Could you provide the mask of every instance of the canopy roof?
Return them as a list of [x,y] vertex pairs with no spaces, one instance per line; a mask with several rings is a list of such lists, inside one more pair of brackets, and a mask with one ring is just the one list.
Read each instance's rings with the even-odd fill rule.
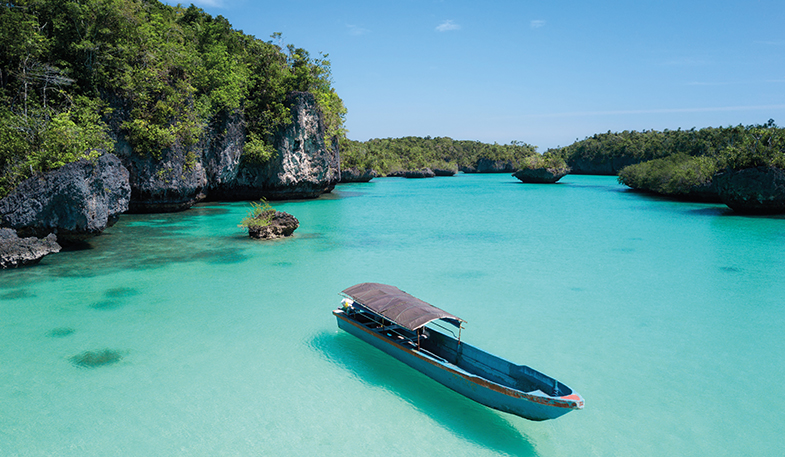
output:
[[434,320],[442,319],[458,327],[463,320],[406,293],[394,286],[376,283],[362,283],[346,289],[342,292],[358,303],[389,320],[410,330],[415,330]]

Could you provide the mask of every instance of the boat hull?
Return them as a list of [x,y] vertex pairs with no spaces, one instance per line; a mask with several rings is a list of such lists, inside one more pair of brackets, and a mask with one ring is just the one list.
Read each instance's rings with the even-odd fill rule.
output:
[[358,323],[350,318],[341,310],[334,310],[339,328],[364,341],[449,388],[483,405],[531,420],[539,421],[557,418],[574,409],[583,408],[583,399],[575,394],[564,397],[552,397],[536,392],[524,392],[501,385],[463,370],[457,366],[395,343],[384,336]]

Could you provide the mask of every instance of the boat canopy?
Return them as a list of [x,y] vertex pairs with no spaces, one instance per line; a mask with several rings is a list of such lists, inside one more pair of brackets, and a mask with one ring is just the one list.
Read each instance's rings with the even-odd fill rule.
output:
[[418,329],[432,321],[442,319],[459,328],[464,320],[431,305],[393,286],[379,283],[362,283],[343,290],[343,294],[349,296],[356,302],[387,319],[412,331]]

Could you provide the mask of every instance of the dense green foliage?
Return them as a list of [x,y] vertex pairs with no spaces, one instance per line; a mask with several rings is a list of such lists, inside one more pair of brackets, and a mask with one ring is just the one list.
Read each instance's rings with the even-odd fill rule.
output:
[[276,211],[263,197],[259,202],[250,202],[251,208],[247,216],[243,219],[239,225],[239,227],[248,228],[260,228],[268,226],[271,222]]
[[785,168],[785,130],[777,127],[772,119],[764,124],[758,125],[682,130],[609,132],[592,136],[566,147],[548,150],[544,156],[563,158],[568,164],[583,161],[606,163],[616,160],[633,164],[625,167],[619,171],[619,181],[633,188],[651,191],[667,195],[686,196],[691,193],[702,192],[709,186],[715,173],[725,168],[738,169],[764,165]]
[[[668,195],[686,195],[696,188],[709,185],[715,173],[725,168],[740,169],[761,166],[772,166],[785,169],[785,130],[775,126],[772,120],[768,124],[699,130],[696,137],[703,137],[699,143],[699,147],[695,147],[695,143],[687,143],[682,149],[674,148],[663,149],[664,157],[628,166],[619,172],[619,182],[637,189],[642,189]],[[712,142],[707,142],[706,137],[712,138]]]
[[364,142],[345,140],[341,142],[341,168],[357,167],[363,169],[373,169],[383,175],[396,171],[413,170],[424,168],[440,169],[457,171],[460,167],[476,167],[479,160],[484,158],[495,161],[509,161],[517,166],[524,158],[536,154],[534,146],[515,141],[508,145],[490,144],[473,141],[460,141],[445,137],[405,137],[394,139],[374,139]]
[[[20,0],[0,4],[0,195],[4,195],[22,179],[36,172],[45,171],[89,155],[92,148],[113,149],[109,123],[129,140],[135,153],[159,158],[162,151],[178,143],[187,148],[197,143],[205,133],[205,127],[218,113],[244,112],[247,123],[248,138],[244,158],[262,163],[274,154],[271,144],[273,132],[292,121],[284,100],[291,91],[312,91],[324,113],[327,132],[332,137],[343,136],[344,105],[331,86],[328,56],[315,59],[302,49],[265,42],[233,29],[223,16],[212,17],[196,7],[167,6],[155,0]],[[272,37],[280,41],[280,33]]]
[[610,132],[594,135],[565,147],[547,150],[546,155],[557,155],[565,159],[568,163],[579,159],[606,162],[616,158],[631,158],[639,162],[670,156],[677,153],[692,156],[716,155],[728,145],[738,141],[744,136],[743,127],[737,128],[711,128],[683,130],[667,130],[662,131],[650,130],[640,132],[636,131]]
[[566,169],[567,165],[563,158],[557,155],[544,155],[536,154],[525,158],[518,164],[518,168],[522,170],[529,169],[540,169],[544,168],[549,169]]
[[719,169],[718,161],[714,157],[706,156],[691,156],[684,154],[675,154],[670,156],[656,159],[625,167],[619,172],[619,182],[636,189],[646,190],[667,195],[687,195],[696,188],[710,184],[713,176]]

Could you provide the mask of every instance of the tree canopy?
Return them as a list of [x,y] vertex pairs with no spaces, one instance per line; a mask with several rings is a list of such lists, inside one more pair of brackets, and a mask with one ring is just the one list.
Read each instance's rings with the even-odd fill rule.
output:
[[776,126],[773,119],[764,124],[756,125],[669,131],[624,132],[597,135],[562,149],[547,152],[574,161],[577,157],[608,160],[612,157],[635,157],[639,163],[624,167],[619,173],[619,181],[631,187],[668,195],[689,195],[696,189],[710,184],[715,173],[723,169],[740,169],[761,166],[769,166],[785,169],[785,130]]
[[[12,189],[18,182],[36,172],[49,170],[90,155],[93,148],[111,149],[118,130],[129,141],[135,153],[159,157],[161,151],[177,143],[187,146],[198,143],[211,119],[221,112],[243,112],[247,121],[247,140],[244,152],[250,160],[263,161],[272,154],[272,132],[292,121],[284,100],[291,91],[312,91],[323,112],[329,138],[344,136],[343,124],[346,110],[331,85],[330,63],[326,54],[314,59],[305,49],[260,40],[233,28],[223,16],[213,17],[197,7],[168,6],[156,0],[19,0],[0,4],[0,197]],[[109,125],[116,110],[125,110],[120,125]],[[280,33],[273,36],[280,43]]]
[[509,161],[515,165],[519,164],[523,159],[536,153],[535,147],[525,143],[515,141],[508,145],[490,144],[477,141],[456,140],[446,137],[405,137],[401,138],[372,139],[365,142],[343,140],[341,144],[341,168],[357,167],[363,169],[373,169],[384,175],[395,171],[414,170],[428,167],[434,169],[457,170],[464,167],[476,167],[479,160],[484,158],[495,161]]

